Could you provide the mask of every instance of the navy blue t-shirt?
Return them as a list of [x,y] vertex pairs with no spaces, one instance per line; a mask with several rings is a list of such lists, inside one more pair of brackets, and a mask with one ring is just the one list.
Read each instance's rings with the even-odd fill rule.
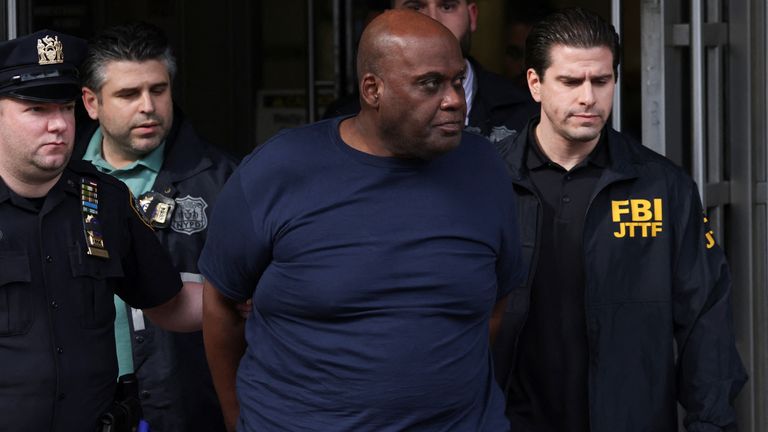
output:
[[514,196],[506,169],[491,143],[476,135],[465,133],[458,148],[431,161],[376,157],[355,150],[340,140],[337,118],[281,133],[249,155],[226,184],[214,209],[207,241],[199,263],[202,273],[225,296],[236,301],[253,298],[253,312],[246,324],[247,349],[238,369],[237,385],[241,431],[399,431],[404,430],[500,432],[508,429],[502,394],[493,379],[489,348],[488,322],[494,303],[519,285],[521,274]]

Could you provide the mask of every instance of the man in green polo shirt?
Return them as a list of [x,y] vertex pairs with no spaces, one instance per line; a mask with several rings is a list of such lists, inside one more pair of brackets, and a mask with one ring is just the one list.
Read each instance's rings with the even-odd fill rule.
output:
[[[100,170],[125,182],[133,193],[146,222],[152,226],[161,242],[168,250],[184,284],[199,293],[197,300],[202,308],[202,277],[197,268],[197,260],[206,238],[209,213],[222,186],[235,167],[233,160],[198,137],[173,103],[171,89],[177,65],[162,30],[147,24],[131,24],[108,29],[93,40],[82,68],[84,107],[93,122],[79,125],[75,155],[90,161]],[[139,381],[139,394],[145,416],[153,430],[166,432],[225,431],[204,353],[201,333],[178,334],[162,331],[145,320],[141,311],[127,308],[116,299],[117,320],[115,325],[121,374],[135,371]]]

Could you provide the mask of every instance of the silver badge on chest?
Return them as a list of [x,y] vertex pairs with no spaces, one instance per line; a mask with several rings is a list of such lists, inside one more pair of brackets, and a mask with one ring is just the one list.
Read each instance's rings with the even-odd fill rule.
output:
[[205,230],[207,227],[207,218],[205,210],[208,206],[203,197],[192,197],[188,195],[182,198],[176,198],[176,208],[173,214],[173,219],[171,223],[171,228],[177,232],[189,235]]

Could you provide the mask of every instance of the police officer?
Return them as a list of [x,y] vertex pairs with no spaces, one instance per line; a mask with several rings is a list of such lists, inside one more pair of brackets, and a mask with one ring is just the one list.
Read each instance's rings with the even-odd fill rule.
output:
[[167,255],[148,226],[138,217],[129,191],[122,183],[98,172],[88,163],[70,160],[74,136],[74,102],[80,92],[76,66],[85,49],[84,41],[53,31],[45,30],[0,44],[0,245],[0,422],[0,431],[93,431],[100,417],[112,405],[117,375],[113,329],[114,314],[113,292],[144,312],[158,325],[180,331],[191,331],[200,327],[200,309],[182,285]]
[[[185,286],[202,295],[202,277],[197,268],[197,260],[206,238],[209,215],[220,189],[235,167],[234,161],[198,136],[190,123],[173,103],[171,88],[176,69],[176,62],[162,29],[146,23],[132,23],[106,29],[92,40],[82,67],[84,105],[92,120],[79,123],[74,157],[89,160],[99,169],[125,182],[139,201],[147,222],[155,227],[158,238],[168,250]],[[217,432],[225,429],[205,357],[201,332],[181,334],[162,331],[145,320],[141,313],[119,304],[118,315],[128,318],[116,323],[120,373],[134,371],[138,377],[143,411],[153,430],[164,432]]]
[[746,378],[734,341],[731,306],[731,280],[723,252],[716,244],[704,216],[696,185],[683,170],[664,158],[606,125],[611,109],[619,62],[619,38],[612,26],[595,14],[582,9],[566,9],[552,14],[533,27],[526,41],[527,84],[534,99],[541,102],[541,112],[511,145],[506,156],[519,202],[523,256],[529,268],[530,309],[524,310],[525,298],[511,299],[495,348],[496,374],[505,388],[510,416],[536,431],[603,432],[677,432],[677,402],[687,410],[684,423],[689,432],[735,430],[734,400]]

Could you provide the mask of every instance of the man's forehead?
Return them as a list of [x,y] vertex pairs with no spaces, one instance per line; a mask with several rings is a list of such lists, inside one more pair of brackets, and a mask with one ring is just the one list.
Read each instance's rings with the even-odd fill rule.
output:
[[439,58],[434,61],[430,61],[427,59],[420,59],[418,63],[414,63],[403,71],[415,75],[423,75],[433,73],[449,76],[452,76],[466,72],[466,63],[464,59],[459,59],[451,60],[443,58]]
[[565,69],[580,70],[586,68],[593,70],[598,69],[612,71],[613,67],[613,55],[610,49],[604,46],[588,47],[590,48],[559,45],[554,45],[549,52],[549,66],[559,69]]
[[393,62],[391,64],[395,71],[413,76],[419,76],[433,73],[448,76],[452,76],[463,73],[466,68],[466,63],[462,56],[450,55],[450,51],[442,54],[437,53],[431,54],[412,52],[410,54],[392,58]]
[[[104,67],[104,82],[105,86],[109,84],[130,85],[142,83],[146,81],[147,77],[152,76],[153,84],[157,84],[170,81],[170,75],[166,65],[160,60],[152,59],[143,61],[121,60],[115,60],[106,63]],[[162,73],[157,74],[158,70]]]
[[611,63],[613,59],[613,55],[609,47],[602,45],[589,47],[575,46],[559,44],[554,44],[549,51],[550,62],[554,63],[558,60],[562,62],[569,62],[589,60],[596,61],[603,61],[607,59]]
[[419,53],[442,53],[446,56],[453,56],[457,58],[463,58],[458,40],[446,29],[446,33],[416,34],[407,34],[400,36],[400,44],[403,51]]

